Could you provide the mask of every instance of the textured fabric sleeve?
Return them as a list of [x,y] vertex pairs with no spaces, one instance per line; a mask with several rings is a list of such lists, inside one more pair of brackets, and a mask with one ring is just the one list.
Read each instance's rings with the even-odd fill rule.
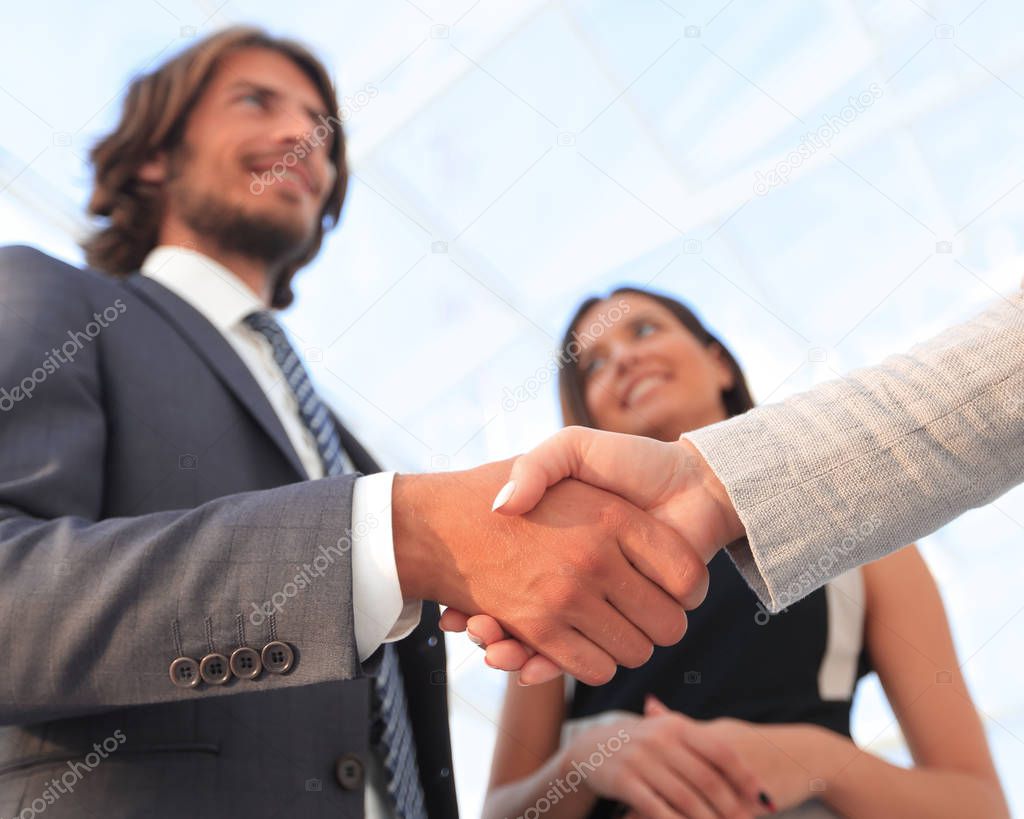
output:
[[984,505],[1024,480],[1024,291],[998,301],[974,318],[875,366],[861,369],[800,394],[684,436],[697,447],[726,488],[747,534],[727,549],[751,587],[771,611],[781,610],[854,566],[873,561],[936,530],[969,509]]

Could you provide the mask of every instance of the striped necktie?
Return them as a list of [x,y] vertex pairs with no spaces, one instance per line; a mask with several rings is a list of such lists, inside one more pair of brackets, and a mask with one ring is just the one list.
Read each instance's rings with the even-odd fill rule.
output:
[[[375,749],[383,763],[386,786],[398,819],[425,819],[426,814],[405,693],[396,650],[393,644],[383,644],[383,656],[378,673],[375,678],[372,737]],[[317,394],[306,371],[280,326],[268,311],[259,311],[247,315],[244,320],[249,327],[263,335],[270,344],[274,358],[297,401],[299,415],[315,441],[326,475],[333,476],[346,472],[346,457],[338,431],[330,412]]]

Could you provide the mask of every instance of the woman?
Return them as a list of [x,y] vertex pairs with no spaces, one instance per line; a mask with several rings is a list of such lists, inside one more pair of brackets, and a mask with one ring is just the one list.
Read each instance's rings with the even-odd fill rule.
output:
[[[691,614],[686,638],[674,647],[656,648],[650,661],[638,669],[621,669],[609,684],[593,688],[561,678],[535,687],[510,686],[502,716],[484,815],[607,816],[623,805],[637,815],[656,817],[708,817],[753,815],[778,809],[788,816],[1009,816],[980,722],[961,676],[938,590],[915,546],[846,574],[770,618],[724,553],[710,562],[711,587],[704,604]],[[565,422],[674,442],[684,432],[745,412],[753,406],[742,371],[733,357],[682,303],[629,287],[582,304],[563,340],[560,394]],[[873,668],[879,675],[917,765],[907,771],[858,750],[849,736],[850,707],[856,681]],[[499,625],[484,615],[469,621],[469,629],[485,647],[503,639]],[[740,772],[753,770],[758,785]]]

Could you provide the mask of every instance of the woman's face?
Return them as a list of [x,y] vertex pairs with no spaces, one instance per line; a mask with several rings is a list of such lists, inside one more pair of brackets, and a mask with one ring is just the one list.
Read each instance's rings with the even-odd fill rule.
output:
[[584,313],[575,328],[581,348],[578,362],[586,405],[597,427],[607,430],[648,436],[664,440],[675,440],[681,433],[724,419],[726,414],[721,392],[732,387],[735,380],[720,346],[703,346],[669,310],[653,299],[640,294],[622,293],[594,305]]

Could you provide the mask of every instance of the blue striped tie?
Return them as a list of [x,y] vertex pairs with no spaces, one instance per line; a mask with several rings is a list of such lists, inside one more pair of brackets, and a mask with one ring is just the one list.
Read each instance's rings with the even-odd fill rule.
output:
[[[425,819],[426,814],[402,677],[394,644],[383,645],[383,658],[374,685],[373,741],[384,767],[386,786],[398,819]],[[346,470],[346,457],[337,428],[329,411],[317,394],[306,371],[280,326],[268,311],[259,311],[247,315],[244,320],[249,327],[263,335],[271,345],[273,355],[297,401],[300,418],[315,440],[326,474],[330,476],[343,474]]]

